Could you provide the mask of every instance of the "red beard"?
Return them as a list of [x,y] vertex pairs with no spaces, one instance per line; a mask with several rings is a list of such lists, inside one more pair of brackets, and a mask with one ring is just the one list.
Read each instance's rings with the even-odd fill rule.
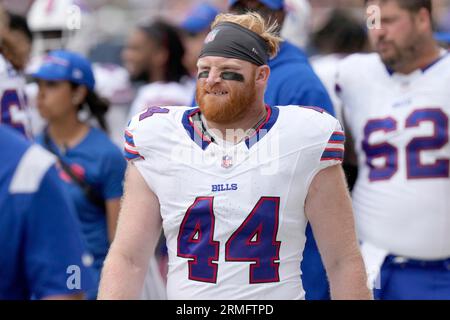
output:
[[[200,110],[207,120],[213,122],[223,124],[229,124],[243,118],[249,107],[254,102],[256,95],[255,83],[250,81],[241,85],[227,86],[226,90],[228,94],[224,96],[216,96],[213,94],[208,94],[205,88],[207,86],[201,85],[198,81],[196,92],[196,99],[199,105]],[[210,92],[215,90],[222,91],[218,88],[212,88],[208,90]]]

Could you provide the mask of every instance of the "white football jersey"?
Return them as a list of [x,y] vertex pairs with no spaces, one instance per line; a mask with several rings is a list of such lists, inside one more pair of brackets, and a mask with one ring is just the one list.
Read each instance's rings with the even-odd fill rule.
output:
[[26,81],[23,75],[16,71],[9,61],[6,60],[4,56],[0,54],[0,122],[9,125],[30,139],[32,135],[30,116],[26,99],[25,90]]
[[310,62],[315,72],[325,87],[328,93],[333,104],[335,115],[337,119],[342,120],[342,109],[341,102],[336,94],[335,87],[337,70],[339,62],[346,56],[340,54],[330,54],[326,55],[322,55],[314,56],[310,58]]
[[267,116],[254,135],[234,145],[224,147],[211,141],[200,133],[193,124],[193,116],[199,112],[199,108],[175,107],[152,107],[134,117],[126,132],[125,152],[128,159],[133,161],[147,183],[159,199],[164,232],[167,240],[169,263],[167,294],[170,299],[303,299],[305,294],[300,279],[300,264],[305,241],[304,233],[307,220],[304,213],[304,205],[310,183],[319,170],[342,162],[344,135],[337,120],[324,112],[296,106],[267,107]]
[[409,75],[393,73],[386,68],[377,54],[358,54],[349,57],[340,64],[336,88],[343,102],[346,124],[353,138],[358,159],[359,172],[353,195],[353,202],[358,232],[361,240],[369,242],[396,255],[419,259],[440,259],[450,257],[450,190],[449,167],[450,151],[449,134],[450,98],[450,55],[443,51],[440,59],[426,68],[417,70]]

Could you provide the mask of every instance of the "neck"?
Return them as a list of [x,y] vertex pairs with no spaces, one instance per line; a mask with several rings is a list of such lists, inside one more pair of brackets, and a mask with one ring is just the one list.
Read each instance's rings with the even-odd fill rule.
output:
[[409,63],[406,63],[394,69],[396,72],[404,74],[409,74],[414,71],[418,69],[424,68],[439,58],[440,54],[440,48],[434,40],[426,44],[417,47],[417,53],[415,59]]
[[68,117],[66,118],[50,122],[48,128],[48,132],[53,141],[59,146],[69,147],[73,147],[75,145],[84,137],[88,130],[88,126],[80,121],[79,121],[77,117]]
[[261,122],[266,116],[266,108],[264,102],[260,101],[262,102],[257,103],[251,108],[249,110],[241,119],[228,123],[217,123],[209,120],[205,120],[209,129],[219,131],[224,140],[232,142],[237,143],[243,139],[247,135],[249,130],[253,128],[257,124]]
[[148,82],[151,83],[161,81],[165,81],[165,74],[163,69],[157,69],[155,68],[154,70],[153,68],[149,74],[149,77]]

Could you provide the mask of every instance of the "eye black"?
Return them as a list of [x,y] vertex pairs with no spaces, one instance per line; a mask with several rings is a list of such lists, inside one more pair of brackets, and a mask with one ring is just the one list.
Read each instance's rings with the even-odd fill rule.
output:
[[230,80],[235,81],[244,82],[244,76],[241,74],[236,72],[226,71],[221,73],[221,78],[224,80]]
[[203,71],[198,74],[198,79],[203,78],[208,78],[209,74],[209,71]]

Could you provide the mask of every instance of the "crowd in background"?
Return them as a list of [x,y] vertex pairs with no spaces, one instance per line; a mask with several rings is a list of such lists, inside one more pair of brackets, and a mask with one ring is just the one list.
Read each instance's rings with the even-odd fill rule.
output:
[[[94,283],[98,283],[101,267],[114,232],[119,210],[119,200],[122,195],[122,182],[125,172],[125,162],[118,148],[122,148],[124,128],[132,116],[150,106],[171,105],[195,105],[196,61],[210,24],[218,13],[227,11],[228,0],[151,0],[112,0],[68,1],[80,9],[81,24],[72,29],[67,27],[67,20],[52,22],[51,10],[57,1],[14,1],[5,0],[1,3],[10,13],[10,30],[16,33],[15,38],[22,43],[14,67],[27,76],[26,95],[30,110],[30,130],[25,133],[58,157],[63,168],[60,175],[65,183],[81,223],[81,229],[89,251],[93,255]],[[342,118],[340,103],[334,92],[334,79],[336,63],[347,55],[358,52],[368,52],[372,50],[367,39],[365,6],[363,0],[285,0],[286,19],[281,34],[307,55],[314,69],[330,96],[337,117]],[[48,76],[50,68],[55,68],[60,57],[79,67],[85,68],[92,78],[77,83],[73,78],[65,78],[72,84],[66,86]],[[450,0],[435,0],[434,13],[436,37],[446,47],[450,42]],[[157,252],[159,265],[153,265],[153,283],[163,283],[167,265],[163,238]],[[48,51],[63,48],[79,53],[88,59],[63,51],[52,51],[53,62],[43,55]],[[148,287],[145,298],[161,298],[163,294]],[[88,292],[88,298],[95,298],[96,291]],[[273,96],[273,100],[276,104],[281,98]],[[322,106],[326,108],[328,103],[327,97]],[[46,9],[50,18],[44,18]],[[60,100],[52,100],[52,94]],[[292,100],[279,105],[296,102]]]

